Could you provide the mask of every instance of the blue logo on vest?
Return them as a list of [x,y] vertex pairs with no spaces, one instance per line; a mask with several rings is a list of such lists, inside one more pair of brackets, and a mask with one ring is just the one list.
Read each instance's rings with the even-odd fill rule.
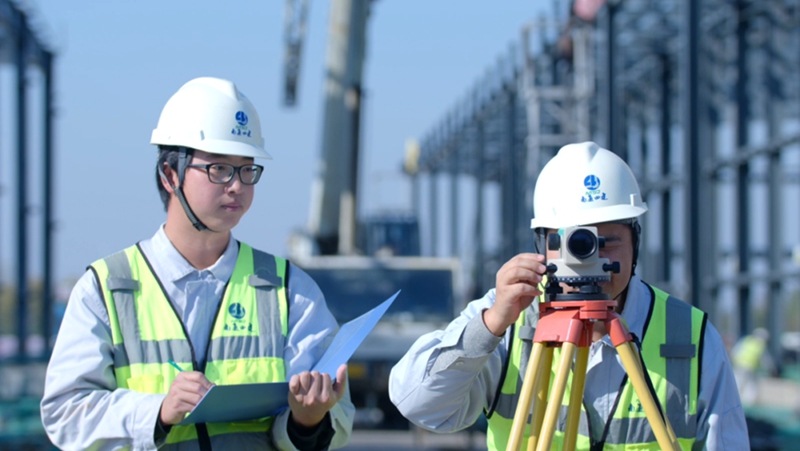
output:
[[244,111],[238,111],[235,116],[236,121],[239,125],[243,126],[247,125],[248,121],[248,117]]
[[644,413],[643,405],[639,402],[637,401],[633,401],[629,406],[628,410],[632,413]]
[[588,175],[584,180],[584,184],[587,189],[590,190],[596,190],[599,188],[600,184],[600,179],[595,175]]
[[241,319],[245,316],[246,312],[245,308],[239,303],[234,303],[229,306],[228,312],[233,318],[237,319]]

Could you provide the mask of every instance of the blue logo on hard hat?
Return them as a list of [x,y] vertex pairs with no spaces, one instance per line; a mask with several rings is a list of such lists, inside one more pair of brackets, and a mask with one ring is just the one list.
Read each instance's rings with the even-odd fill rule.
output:
[[581,200],[582,203],[608,200],[607,192],[602,192],[599,188],[601,183],[599,177],[593,174],[585,177],[584,181],[584,185],[587,190],[582,197]]
[[244,307],[239,303],[232,303],[228,309],[228,313],[233,317],[236,319],[242,319],[245,315],[246,311]]
[[600,186],[600,179],[595,175],[588,175],[584,180],[584,184],[587,189],[590,190],[597,190]]
[[248,117],[244,111],[238,111],[235,116],[236,121],[239,125],[243,126],[247,125],[248,121]]

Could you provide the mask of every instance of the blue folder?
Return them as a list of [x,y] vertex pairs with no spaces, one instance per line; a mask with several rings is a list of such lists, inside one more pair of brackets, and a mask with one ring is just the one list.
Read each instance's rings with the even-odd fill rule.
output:
[[[246,421],[276,415],[288,407],[288,382],[233,385],[216,385],[211,388],[196,407],[180,424],[184,425],[197,423]],[[391,305],[400,292],[399,291],[376,307],[342,326],[325,352],[313,369],[322,373],[330,374],[332,379],[335,379],[337,369],[341,364],[346,363]]]

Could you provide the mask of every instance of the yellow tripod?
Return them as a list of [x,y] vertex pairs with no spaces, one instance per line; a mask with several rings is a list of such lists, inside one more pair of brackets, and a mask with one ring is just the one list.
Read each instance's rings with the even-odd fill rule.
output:
[[[563,451],[571,451],[575,449],[593,327],[594,321],[603,321],[618,352],[636,394],[642,403],[645,414],[652,428],[661,449],[680,451],[680,446],[665,413],[660,410],[648,388],[639,354],[628,328],[614,311],[616,301],[600,300],[585,301],[558,301],[539,304],[540,316],[536,329],[528,366],[524,379],[506,451],[519,451],[527,420],[531,416],[530,433],[527,450],[545,451],[550,449],[571,366],[576,356],[565,430]],[[558,365],[549,400],[545,400],[549,386],[554,347],[562,346],[562,354]]]

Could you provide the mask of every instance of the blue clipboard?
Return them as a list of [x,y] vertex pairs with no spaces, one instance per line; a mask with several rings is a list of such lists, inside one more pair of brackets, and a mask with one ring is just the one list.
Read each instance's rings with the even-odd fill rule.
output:
[[288,383],[284,382],[267,383],[232,385],[216,385],[211,388],[191,413],[179,425],[214,422],[230,422],[250,420],[276,415],[287,407]]
[[[214,385],[190,414],[179,425],[214,422],[230,422],[251,420],[276,415],[288,407],[288,382],[278,382],[276,383],[267,383],[232,385]],[[368,312],[342,326],[325,352],[313,369],[322,373],[329,373],[334,380],[340,364],[346,363],[391,305],[401,291],[398,292]]]

